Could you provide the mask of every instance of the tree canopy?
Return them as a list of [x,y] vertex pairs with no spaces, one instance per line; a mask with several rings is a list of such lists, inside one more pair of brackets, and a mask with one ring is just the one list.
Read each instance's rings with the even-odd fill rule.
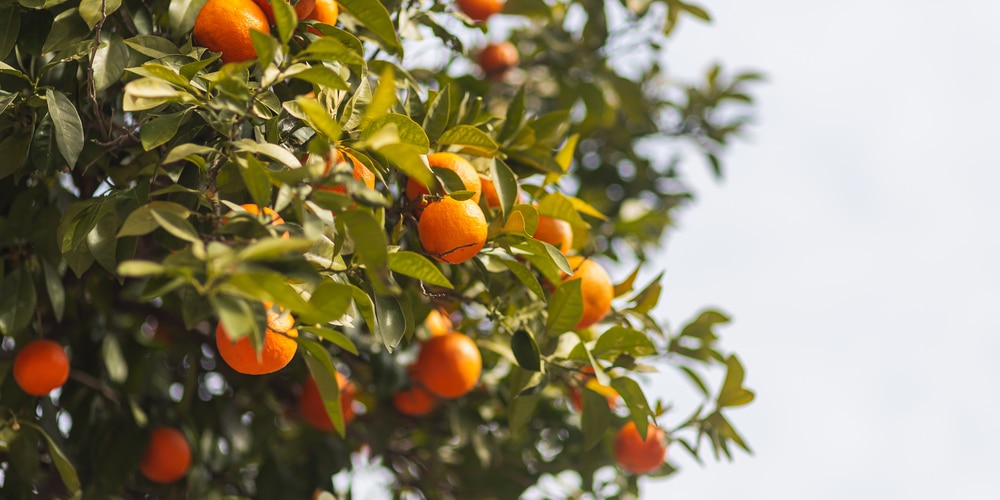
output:
[[[4,498],[307,498],[315,492],[346,494],[363,478],[402,498],[516,498],[548,476],[572,471],[580,482],[551,496],[635,497],[642,477],[674,474],[673,453],[730,458],[735,449],[751,450],[729,421],[728,409],[752,402],[739,358],[721,347],[716,327],[730,318],[708,308],[673,328],[653,315],[665,285],[654,261],[677,208],[693,198],[677,166],[696,155],[722,177],[724,147],[748,126],[756,72],[732,74],[712,65],[699,82],[681,82],[664,68],[665,50],[678,23],[711,21],[704,8],[677,0],[342,1],[188,0],[0,0],[0,412],[0,489]],[[646,373],[677,369],[703,397],[702,405],[684,409],[642,388]],[[642,460],[636,447],[655,442],[670,452]],[[634,441],[621,437],[627,427],[640,436]]]

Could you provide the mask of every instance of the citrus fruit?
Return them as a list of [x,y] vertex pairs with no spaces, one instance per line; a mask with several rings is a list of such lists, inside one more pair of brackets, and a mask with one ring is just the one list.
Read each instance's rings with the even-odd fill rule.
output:
[[614,453],[618,464],[623,470],[635,474],[644,474],[656,470],[664,461],[666,454],[665,433],[660,429],[651,423],[648,423],[646,441],[641,439],[634,421],[630,421],[617,432],[614,443]]
[[563,220],[543,215],[539,215],[537,227],[533,236],[536,239],[550,244],[558,248],[564,255],[568,253],[572,247],[573,237],[573,232],[570,224]]
[[504,4],[504,0],[457,0],[457,5],[462,12],[472,19],[476,21],[482,22],[486,21],[489,17],[502,11]]
[[499,43],[491,43],[484,47],[479,54],[478,58],[478,62],[484,73],[491,78],[498,79],[503,77],[508,70],[517,66],[520,63],[518,49],[509,41],[504,41]]
[[237,372],[254,375],[271,373],[279,370],[289,363],[297,350],[297,331],[294,327],[294,319],[289,315],[273,309],[270,303],[264,303],[267,313],[267,325],[263,340],[263,349],[259,360],[249,335],[245,336],[234,342],[230,338],[221,321],[217,326],[216,337],[217,348],[220,355],[227,364]]
[[571,276],[565,277],[564,281],[576,279],[581,279],[581,290],[583,302],[583,314],[575,329],[585,328],[601,320],[610,312],[612,300],[614,296],[614,289],[609,276],[602,266],[595,261],[579,256],[574,256],[567,259],[574,272]]
[[[338,150],[334,155],[334,160],[327,163],[325,174],[328,173],[334,164],[346,162],[350,164],[353,168],[353,178],[364,183],[370,189],[374,189],[375,185],[375,175],[350,153],[343,153]],[[319,186],[318,189],[323,190],[340,193],[345,193],[347,189],[342,185],[334,186]]]
[[[300,0],[293,6],[298,20],[302,20],[307,18],[313,12],[315,0]],[[274,16],[273,9],[270,3],[273,0],[254,0],[264,13],[270,24],[274,24],[275,20]],[[287,3],[292,3],[287,0],[283,0]]]
[[452,332],[439,336],[433,337],[422,345],[416,362],[412,367],[411,376],[433,394],[443,398],[450,399],[461,397],[471,391],[478,381],[482,368],[482,358],[478,348],[472,339],[462,333]]
[[[334,425],[327,412],[317,385],[315,379],[311,376],[303,383],[302,392],[298,402],[298,408],[305,421],[318,430],[329,432],[335,429]],[[337,371],[336,376],[338,387],[340,391],[340,403],[345,425],[354,420],[355,414],[352,406],[356,392],[355,386],[347,380],[345,376]]]
[[[285,220],[277,213],[269,207],[261,207],[255,204],[244,204],[240,206],[249,213],[256,216],[260,216],[262,214],[270,217],[270,221],[271,225],[281,225],[285,224]],[[289,239],[290,236],[288,231],[285,231],[281,236],[282,239]],[[223,218],[224,223],[227,219]]]
[[406,390],[396,392],[393,396],[392,400],[395,407],[402,414],[415,417],[425,415],[433,411],[436,405],[436,399],[429,392],[418,386],[415,385]]
[[337,1],[333,0],[315,0],[315,4],[311,14],[304,19],[315,20],[328,25],[335,25],[339,14],[339,5]]
[[174,482],[187,474],[192,460],[192,454],[190,446],[186,438],[179,430],[169,427],[158,427],[151,431],[150,438],[140,464],[140,473],[150,481],[163,484]]
[[471,199],[460,201],[445,196],[442,200],[430,203],[423,211],[418,222],[418,235],[423,249],[438,261],[454,264],[459,264],[472,258],[484,247],[488,234],[488,225],[481,208]]
[[453,324],[448,314],[439,309],[433,309],[427,316],[424,321],[424,324],[431,336],[436,336],[443,335],[453,330]]
[[269,36],[270,31],[268,19],[263,10],[252,0],[208,0],[196,16],[193,32],[196,42],[214,52],[221,52],[221,58],[224,63],[249,61],[256,58],[256,52],[251,42],[250,31],[254,30]]
[[[464,158],[456,154],[445,152],[430,154],[427,158],[429,167],[445,168],[454,171],[461,179],[466,189],[475,193],[471,199],[478,204],[482,190],[480,176],[472,165]],[[408,200],[417,200],[420,196],[429,194],[428,189],[414,179],[410,178],[407,183],[405,194]]]
[[37,396],[44,396],[53,390],[62,386],[68,378],[70,369],[69,360],[61,345],[51,340],[36,340],[27,343],[15,357],[13,365],[13,373],[16,382],[26,393]]

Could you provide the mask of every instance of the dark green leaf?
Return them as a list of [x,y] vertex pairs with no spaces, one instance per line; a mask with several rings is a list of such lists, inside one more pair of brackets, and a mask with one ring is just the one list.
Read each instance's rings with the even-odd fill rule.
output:
[[358,355],[358,349],[348,336],[340,332],[330,328],[318,327],[306,327],[299,327],[299,330],[311,333],[336,345],[348,352],[356,356]]
[[528,331],[522,329],[516,331],[511,338],[511,350],[520,367],[526,370],[537,372],[541,370],[540,354],[538,346],[534,338]]
[[632,329],[616,326],[603,333],[597,340],[592,350],[595,357],[606,359],[612,359],[621,354],[627,354],[636,358],[656,354],[656,347],[645,334]]
[[611,421],[611,411],[606,397],[584,386],[580,389],[581,393],[582,407],[581,425],[584,435],[584,442],[583,447],[584,451],[588,451],[601,441]]
[[178,112],[160,116],[151,120],[141,127],[140,132],[140,138],[144,149],[148,151],[166,143],[174,137],[187,114],[186,112]]
[[14,46],[18,38],[20,23],[20,7],[15,5],[0,9],[0,61],[5,60]]
[[75,166],[84,145],[84,135],[82,123],[74,105],[63,93],[46,89],[46,103],[55,128],[55,133],[60,152],[67,163],[71,168]]
[[471,149],[475,153],[484,156],[490,156],[498,151],[499,146],[488,134],[477,128],[467,125],[459,125],[444,132],[437,140],[439,144],[463,146],[467,149]]
[[45,260],[42,260],[44,278],[47,294],[50,299],[54,314],[57,321],[61,323],[65,309],[65,291],[59,271]]
[[527,267],[516,261],[504,259],[501,261],[536,297],[544,301],[546,297],[543,290],[534,274]]
[[11,336],[17,335],[29,325],[35,313],[36,299],[36,291],[32,277],[24,267],[19,267],[5,275],[0,286],[0,330],[4,335]]

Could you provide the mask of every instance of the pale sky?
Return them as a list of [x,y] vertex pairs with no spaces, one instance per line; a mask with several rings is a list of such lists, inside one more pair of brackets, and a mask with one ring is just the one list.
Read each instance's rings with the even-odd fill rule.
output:
[[[1000,124],[999,1],[905,1],[713,0],[703,3],[716,18],[712,25],[684,22],[667,58],[673,73],[697,75],[716,59],[731,69],[760,69],[770,78],[759,90],[758,125],[727,156],[727,179],[716,184],[699,163],[685,169],[695,183],[699,199],[681,214],[679,228],[670,235],[661,264],[667,271],[660,314],[676,327],[706,305],[717,306],[732,315],[734,323],[721,329],[724,347],[739,352],[747,369],[746,384],[757,392],[757,402],[727,413],[755,451],[754,456],[741,455],[732,463],[693,464],[679,446],[668,451],[684,469],[672,478],[645,483],[644,499],[995,499],[1000,443],[1000,364],[1000,260]],[[650,386],[650,393],[690,400],[691,392],[683,380],[664,374]]]

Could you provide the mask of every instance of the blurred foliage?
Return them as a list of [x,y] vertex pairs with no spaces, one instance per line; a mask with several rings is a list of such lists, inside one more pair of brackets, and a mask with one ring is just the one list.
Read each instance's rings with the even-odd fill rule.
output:
[[[580,492],[626,498],[638,495],[638,479],[614,468],[613,434],[626,420],[668,422],[667,411],[688,414],[666,429],[672,447],[701,458],[705,442],[717,458],[748,447],[722,412],[752,401],[738,357],[721,349],[715,329],[729,318],[708,310],[674,333],[651,315],[662,291],[659,277],[639,289],[634,282],[671,223],[674,210],[692,196],[677,169],[684,151],[697,151],[720,177],[724,147],[747,127],[753,72],[728,75],[715,65],[699,83],[679,83],[663,68],[664,48],[678,23],[710,19],[705,9],[676,0],[569,1],[511,0],[489,26],[473,22],[450,3],[345,0],[338,27],[296,20],[290,6],[276,4],[273,34],[254,34],[257,60],[223,65],[216,55],[199,46],[190,34],[202,0],[0,0],[0,334],[0,471],[2,498],[307,498],[315,490],[350,490],[352,478],[377,478],[398,497],[515,498],[547,476],[576,470]],[[465,197],[449,172],[427,168],[423,154],[446,150],[463,154],[498,187],[499,208],[480,202],[490,224],[490,241],[478,257],[458,266],[437,263],[420,249],[413,206],[402,194],[408,176],[441,194]],[[406,369],[427,334],[421,321],[434,308],[443,308],[483,352],[484,370],[479,388],[421,418],[405,417],[392,408],[391,394],[410,385]],[[568,221],[575,232],[574,252],[604,262],[640,262],[633,273],[615,286],[614,310],[600,325],[573,332],[583,304],[578,286],[554,286],[570,268],[559,250],[529,236],[540,214]],[[212,338],[220,320],[234,337],[262,338],[265,300],[291,311],[300,327],[300,356],[278,374],[256,377],[237,374],[218,358]],[[73,363],[70,381],[52,398],[28,397],[7,374],[19,345],[43,336],[67,346]],[[170,485],[150,484],[136,471],[150,426],[178,426],[194,448],[194,465],[185,479]],[[295,407],[304,378],[315,375],[328,408],[341,412],[332,370],[341,370],[358,389],[356,421],[325,434],[304,424]],[[680,370],[704,396],[704,405],[683,412],[646,395],[636,379],[661,367]],[[507,27],[522,63],[501,80],[488,79],[471,63],[484,33]],[[350,165],[327,162],[334,150],[350,152],[379,178],[375,190],[352,178]],[[623,399],[612,409],[587,384],[586,366]],[[279,225],[239,208],[247,203],[273,207],[283,218]],[[419,67],[410,54],[436,46],[438,63]],[[583,391],[583,415],[569,405],[569,390]],[[725,374],[720,384],[710,383],[713,369]],[[669,461],[654,476],[675,472]],[[344,185],[344,192],[317,189]]]

